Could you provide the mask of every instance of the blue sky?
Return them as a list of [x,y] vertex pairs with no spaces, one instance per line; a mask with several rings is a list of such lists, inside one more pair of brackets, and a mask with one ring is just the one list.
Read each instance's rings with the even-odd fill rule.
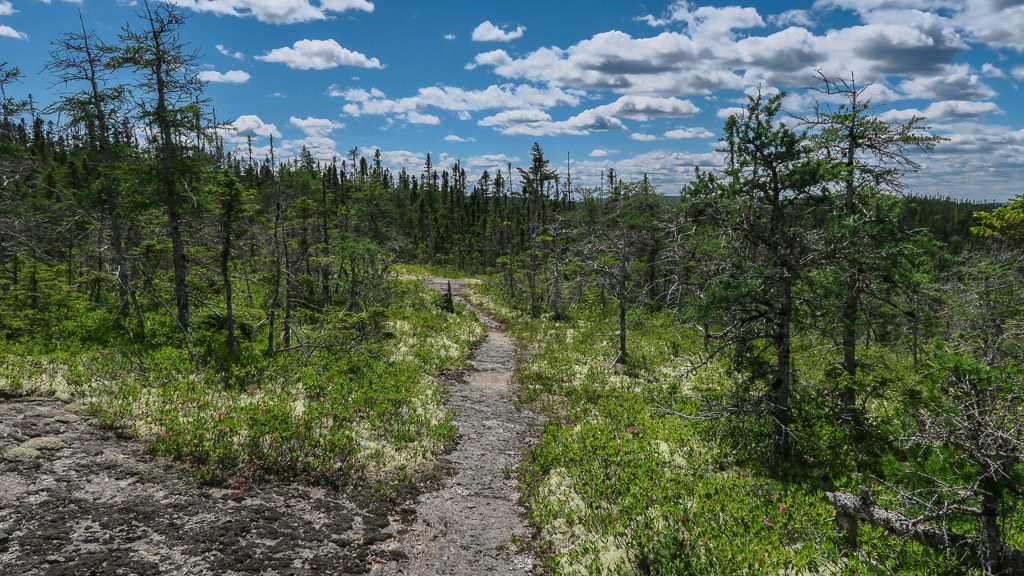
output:
[[[712,169],[721,162],[714,150],[723,117],[759,85],[766,92],[786,90],[788,110],[799,112],[812,103],[815,68],[873,83],[870,93],[877,112],[893,119],[924,113],[937,132],[949,139],[919,159],[925,170],[907,180],[914,192],[999,200],[1021,193],[1024,173],[1024,0],[808,0],[793,2],[627,2],[559,1],[475,2],[364,0],[175,0],[190,16],[185,38],[201,53],[202,72],[219,117],[237,120],[226,140],[237,144],[250,135],[263,147],[271,133],[284,155],[306,146],[325,159],[356,146],[368,154],[378,147],[389,164],[418,172],[428,151],[442,167],[460,158],[472,173],[526,160],[534,140],[561,166],[571,153],[576,182],[593,182],[605,168],[615,167],[623,178],[638,178],[646,171],[663,192],[674,194],[698,164]],[[51,75],[44,71],[51,38],[78,26],[78,12],[103,39],[111,40],[138,8],[116,0],[0,0],[0,59],[21,67],[27,79],[15,89],[45,103],[54,89]]]

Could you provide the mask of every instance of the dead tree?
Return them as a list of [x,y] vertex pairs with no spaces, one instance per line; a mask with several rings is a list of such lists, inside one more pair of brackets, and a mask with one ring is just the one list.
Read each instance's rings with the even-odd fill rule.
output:
[[[924,487],[892,487],[903,507],[916,513],[913,517],[879,508],[865,495],[859,498],[848,494],[828,494],[829,498],[843,517],[877,524],[893,534],[910,538],[927,546],[953,550],[982,568],[984,575],[1024,574],[1024,553],[1006,548],[1004,525],[1024,492],[1024,392],[1019,373],[981,365],[972,365],[969,360],[954,359],[941,386],[944,397],[919,414],[917,431],[901,440],[907,448],[942,452],[957,476],[954,480],[937,478],[921,470]],[[977,523],[977,535],[953,534],[930,523],[965,519]]]

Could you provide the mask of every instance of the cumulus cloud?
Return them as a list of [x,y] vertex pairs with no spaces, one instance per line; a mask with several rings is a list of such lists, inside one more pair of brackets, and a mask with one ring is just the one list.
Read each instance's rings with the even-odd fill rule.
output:
[[264,122],[258,115],[241,115],[228,126],[223,136],[226,143],[239,145],[245,144],[249,138],[255,139],[272,137],[277,139],[281,137],[281,133],[275,124]]
[[341,89],[333,86],[329,91],[330,95],[344,98],[347,102],[342,108],[344,113],[351,116],[375,115],[408,117],[411,111],[423,115],[425,110],[433,109],[456,113],[461,120],[468,120],[471,112],[490,110],[518,110],[527,109],[536,110],[562,106],[576,106],[582,101],[583,92],[552,87],[541,88],[525,84],[490,85],[483,90],[470,90],[449,86],[434,86],[419,89],[416,95],[397,99],[390,99],[381,91],[375,88],[368,90],[361,88]]
[[[28,40],[28,35],[9,26],[0,24],[0,37],[12,38],[18,40]],[[17,13],[17,11],[9,0],[0,0],[0,16],[9,16]]]
[[0,24],[0,37],[6,37],[15,39],[20,40],[27,40],[28,38],[27,34],[20,32],[9,26]]
[[982,74],[987,77],[998,78],[1002,78],[1006,76],[1005,72],[1000,68],[990,63],[987,62],[982,65]]
[[674,98],[625,95],[612,102],[584,110],[563,121],[553,121],[549,114],[535,108],[523,108],[505,111],[479,120],[478,125],[494,127],[506,135],[552,136],[557,135],[584,135],[594,131],[621,130],[627,128],[622,119],[644,121],[661,118],[687,117],[698,113],[700,109],[690,101]]
[[377,69],[384,68],[378,58],[371,58],[361,53],[344,48],[333,39],[323,40],[315,40],[305,39],[297,41],[290,47],[282,47],[274,49],[263,55],[255,57],[260,61],[282,63],[291,68],[305,70],[313,69],[318,70],[330,69],[342,66]]
[[454,143],[466,143],[475,142],[475,138],[471,137],[464,137],[453,134],[449,134],[444,137],[444,141]]
[[728,107],[720,109],[716,112],[716,117],[720,119],[724,120],[732,116],[742,116],[746,113],[746,109],[741,107]]
[[629,136],[633,141],[648,142],[659,140],[659,138],[655,135],[644,133],[634,133]]
[[585,135],[595,131],[621,130],[626,128],[620,120],[597,109],[585,110],[565,120],[554,121],[548,113],[534,109],[508,110],[482,119],[477,123],[482,126],[490,126],[507,135],[530,136]]
[[320,5],[323,10],[334,12],[359,11],[370,13],[374,11],[375,7],[374,3],[368,0],[321,0]]
[[700,109],[690,101],[672,97],[662,97],[627,95],[619,98],[614,102],[591,109],[595,113],[610,116],[645,121],[655,118],[672,117],[688,117],[699,113]]
[[293,24],[327,19],[330,12],[344,12],[352,10],[370,12],[374,11],[374,4],[367,0],[321,0],[318,6],[307,0],[166,0],[186,9],[194,11],[226,16],[254,18],[262,22],[274,24]]
[[521,38],[525,34],[526,28],[521,25],[512,30],[506,30],[493,24],[491,21],[487,20],[478,25],[472,32],[471,40],[479,42],[507,42]]
[[809,28],[815,26],[815,21],[810,12],[806,10],[798,9],[792,9],[777,14],[771,15],[767,17],[768,22],[775,26],[782,27],[797,26]]
[[252,77],[248,72],[240,70],[230,70],[223,73],[211,70],[199,72],[198,76],[200,80],[210,83],[219,83],[240,84],[248,82]]
[[821,69],[830,74],[847,74],[853,69],[862,82],[881,82],[899,76],[936,77],[955,72],[954,57],[968,47],[956,30],[937,17],[924,17],[902,23],[878,23],[831,29],[819,35],[797,25],[766,35],[751,34],[741,37],[731,33],[734,29],[758,25],[763,19],[754,11],[701,8],[685,12],[686,32],[667,30],[654,36],[636,38],[622,31],[603,32],[566,47],[546,46],[516,57],[501,49],[477,54],[467,68],[489,67],[501,77],[547,82],[553,85],[592,90],[609,90],[630,94],[669,95],[709,95],[722,89],[739,90],[760,84],[780,86],[804,86],[813,81],[815,70]]
[[702,6],[694,8],[693,3],[688,0],[676,0],[662,16],[645,15],[638,19],[653,27],[662,27],[677,23],[683,24],[692,35],[704,35],[708,36],[723,35],[731,35],[733,31],[764,26],[765,22],[756,9],[751,7],[730,6],[722,7]]
[[414,111],[410,111],[403,116],[409,122],[415,124],[438,125],[442,122],[439,117],[435,115]]
[[609,156],[609,151],[602,149],[595,149],[591,151],[589,156],[593,158],[603,158]]
[[700,139],[713,138],[714,134],[708,130],[702,127],[688,127],[670,130],[664,133],[664,137],[670,139]]
[[1024,81],[1024,66],[1017,66],[1012,69],[1011,73],[1013,77],[1019,80]]
[[951,123],[935,125],[936,131],[946,139],[929,154],[916,154],[916,159],[921,165],[921,171],[908,177],[908,182],[912,190],[923,193],[944,194],[955,191],[957,196],[982,200],[1004,201],[1020,191],[1017,184],[1024,179],[1024,130],[1004,125],[982,123],[975,121],[959,121]]
[[909,19],[933,19],[962,32],[971,41],[984,44],[994,48],[1001,48],[1024,52],[1024,35],[1020,34],[1024,27],[1024,3],[1017,0],[817,0],[814,8],[849,10],[859,15],[865,22],[902,21]]
[[223,55],[239,60],[245,60],[245,54],[239,51],[233,51],[229,49],[223,44],[216,44],[215,47],[218,52]]
[[1024,51],[1024,3],[1017,0],[967,0],[955,17],[955,22],[964,29],[971,39],[995,48],[1011,49],[1020,52]]
[[908,98],[939,100],[987,100],[996,96],[996,92],[990,87],[966,64],[944,66],[940,75],[917,77],[901,82],[899,86],[902,93]]
[[1003,114],[999,106],[992,102],[958,101],[934,102],[923,110],[913,108],[907,109],[889,110],[879,115],[880,118],[887,120],[908,120],[915,117],[921,117],[933,120],[956,118],[970,118],[979,117],[991,114]]
[[344,128],[344,124],[327,119],[312,117],[300,118],[293,116],[289,120],[290,124],[303,132],[307,136],[325,137],[332,131]]
[[452,33],[448,33],[442,37],[446,40],[451,41],[456,39],[456,35]]

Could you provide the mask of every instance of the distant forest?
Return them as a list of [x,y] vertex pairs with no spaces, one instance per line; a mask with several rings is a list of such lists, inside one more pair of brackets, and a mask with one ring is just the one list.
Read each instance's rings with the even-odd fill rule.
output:
[[[0,63],[0,335],[8,378],[4,394],[27,393],[41,366],[59,366],[72,397],[89,397],[101,422],[146,438],[156,452],[192,464],[209,481],[262,474],[343,483],[366,482],[370,447],[386,442],[436,454],[455,437],[449,420],[428,415],[443,396],[424,392],[424,374],[457,367],[475,336],[472,318],[408,285],[410,271],[481,277],[476,301],[496,313],[533,353],[518,373],[526,400],[538,402],[551,418],[520,474],[550,566],[595,566],[609,548],[624,548],[623,573],[789,573],[832,566],[836,573],[1018,573],[1024,558],[1024,397],[1024,272],[1022,196],[1002,206],[952,198],[949,190],[904,191],[918,154],[942,144],[922,118],[891,122],[874,117],[862,85],[821,75],[822,103],[800,116],[782,112],[782,95],[755,96],[722,126],[720,169],[698,169],[682,190],[660,190],[606,171],[599,186],[583,187],[536,143],[525,166],[500,165],[471,178],[463,165],[435,166],[428,154],[414,171],[394,170],[354,148],[344,158],[281,157],[272,140],[268,156],[225,147],[190,50],[179,38],[185,21],[172,4],[158,3],[113,39],[79,29],[56,39],[48,72],[56,82],[54,102],[43,110],[19,93],[20,69]],[[288,411],[299,396],[324,410]],[[576,540],[556,530],[579,523]],[[432,345],[429,333],[458,335]],[[833,518],[847,529],[842,537],[826,522]]]

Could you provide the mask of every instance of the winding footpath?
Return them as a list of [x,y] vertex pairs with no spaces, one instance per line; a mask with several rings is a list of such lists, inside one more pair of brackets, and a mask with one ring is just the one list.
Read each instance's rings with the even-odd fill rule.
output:
[[[512,383],[516,354],[515,343],[486,313],[467,303],[487,327],[486,339],[472,354],[462,378],[451,383],[450,404],[457,411],[455,423],[459,431],[458,443],[454,451],[445,457],[454,470],[439,490],[421,495],[417,501],[414,523],[385,548],[403,560],[376,566],[372,574],[382,576],[406,575],[417,576],[525,575],[533,572],[536,562],[524,545],[531,535],[524,521],[524,510],[518,505],[514,471],[533,431],[541,425],[540,417],[516,408]],[[443,293],[447,288],[447,279],[433,278],[427,284]],[[460,300],[463,287],[461,282],[452,280],[453,291]]]
[[[141,444],[90,425],[78,406],[35,397],[0,403],[0,574],[43,575],[113,574],[318,575],[524,575],[532,573],[536,563],[522,545],[530,536],[517,500],[513,471],[540,420],[534,415],[516,409],[511,384],[516,352],[514,342],[482,311],[473,309],[487,326],[487,339],[475,350],[461,377],[448,382],[460,436],[454,451],[442,458],[450,472],[435,491],[421,494],[415,502],[398,506],[324,488],[295,485],[270,485],[238,490],[199,486],[181,469],[145,453]],[[443,291],[447,281],[433,278],[428,284]]]

